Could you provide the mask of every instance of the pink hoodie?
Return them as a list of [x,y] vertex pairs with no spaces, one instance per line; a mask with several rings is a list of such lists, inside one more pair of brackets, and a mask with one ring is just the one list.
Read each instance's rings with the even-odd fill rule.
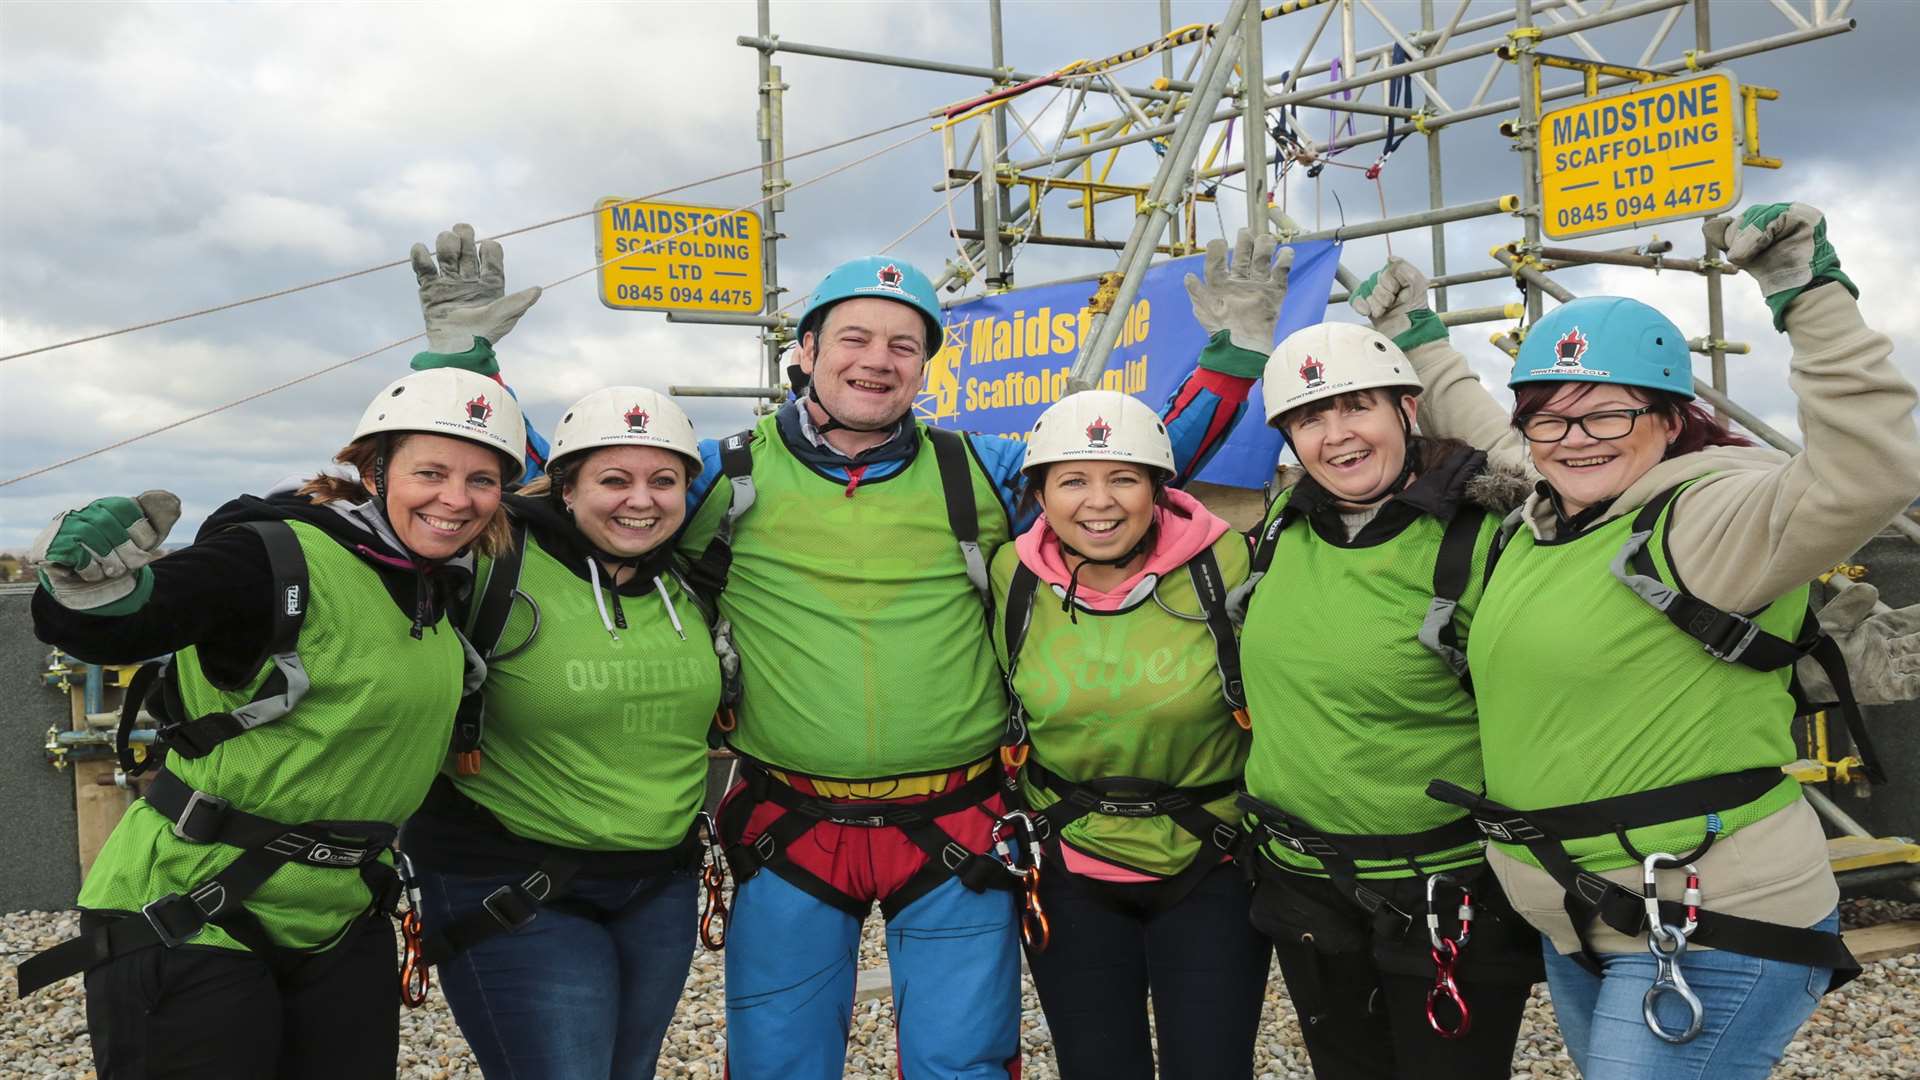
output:
[[[1127,578],[1113,591],[1095,591],[1083,582],[1074,594],[1077,604],[1088,611],[1112,611],[1120,609],[1129,595],[1150,574],[1162,577],[1182,569],[1194,556],[1210,547],[1232,527],[1183,490],[1168,488],[1167,500],[1190,516],[1184,518],[1157,506],[1153,515],[1158,530],[1154,546],[1141,570]],[[1043,516],[1015,541],[1018,557],[1047,586],[1067,587],[1072,577],[1057,535]],[[1063,841],[1060,848],[1067,870],[1093,879],[1121,883],[1140,883],[1161,880],[1078,851]]]

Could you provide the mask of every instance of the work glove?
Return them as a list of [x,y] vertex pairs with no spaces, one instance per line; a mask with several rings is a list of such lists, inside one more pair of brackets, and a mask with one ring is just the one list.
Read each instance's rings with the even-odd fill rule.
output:
[[1195,318],[1211,337],[1198,362],[1205,368],[1248,379],[1259,378],[1274,346],[1275,329],[1285,298],[1294,251],[1289,247],[1275,253],[1276,241],[1271,235],[1253,236],[1247,229],[1239,230],[1230,267],[1224,238],[1209,241],[1203,263],[1204,280],[1190,273],[1184,277]]
[[1391,257],[1385,265],[1353,290],[1350,303],[1355,310],[1369,320],[1376,331],[1392,339],[1403,352],[1410,352],[1417,346],[1448,338],[1447,329],[1428,305],[1429,282],[1425,274],[1410,262],[1398,257]]
[[[1814,588],[1830,597],[1816,612],[1822,631],[1835,640],[1844,658],[1856,700],[1863,705],[1895,704],[1920,698],[1920,604],[1894,610],[1880,602],[1876,587],[1836,574]],[[1803,693],[1811,703],[1832,703],[1838,696],[1822,667],[1809,657],[1795,664]]]
[[1750,207],[1735,221],[1724,216],[1706,223],[1707,238],[1726,251],[1729,262],[1750,274],[1758,283],[1773,314],[1776,331],[1785,330],[1785,309],[1791,301],[1818,281],[1838,281],[1857,299],[1859,290],[1840,269],[1840,261],[1826,237],[1826,225],[1821,210],[1798,202],[1762,204]]
[[99,499],[78,510],[61,511],[37,537],[26,559],[36,571],[43,587],[65,608],[105,616],[123,615],[139,609],[150,596],[154,582],[148,564],[159,556],[159,547],[181,514],[180,499],[168,491],[150,490],[133,499],[117,497]]
[[433,254],[422,244],[415,243],[410,252],[428,339],[428,350],[414,356],[410,366],[415,370],[452,366],[492,377],[500,371],[491,347],[507,334],[542,294],[537,286],[506,296],[503,248],[494,240],[476,244],[473,226],[461,222],[438,235]]

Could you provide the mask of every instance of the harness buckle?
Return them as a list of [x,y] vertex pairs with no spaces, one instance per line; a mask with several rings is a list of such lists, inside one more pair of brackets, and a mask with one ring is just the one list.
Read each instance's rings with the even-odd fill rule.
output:
[[1697,616],[1688,628],[1702,643],[1704,650],[1720,661],[1737,662],[1757,637],[1761,630],[1751,619],[1734,612],[1717,612],[1717,618],[1702,614]]
[[949,871],[958,873],[960,868],[965,862],[974,857],[973,853],[957,842],[950,841],[943,846],[941,853],[941,858],[943,863]]
[[1096,802],[1093,809],[1102,815],[1132,818],[1141,818],[1158,816],[1163,812],[1162,803],[1156,800],[1117,800],[1101,799]]
[[[206,924],[208,914],[197,898],[214,883],[209,882],[194,890],[192,897],[174,893],[169,893],[141,907],[141,914],[166,948],[177,948],[196,935]],[[218,897],[212,910],[217,911],[225,895],[224,887],[214,886]],[[168,913],[184,911],[185,917],[176,921],[171,919]]]
[[[517,932],[532,922],[538,913],[536,907],[523,901],[519,889],[524,886],[504,885],[496,889],[483,900],[482,906],[495,920],[509,932]],[[536,876],[545,877],[537,872]]]
[[1497,841],[1513,843],[1523,843],[1543,839],[1546,835],[1522,818],[1517,818],[1501,821],[1473,817],[1474,824],[1487,837]]
[[215,842],[221,822],[230,805],[229,801],[194,788],[179,816],[172,824],[172,833],[178,838],[187,842],[204,844]]

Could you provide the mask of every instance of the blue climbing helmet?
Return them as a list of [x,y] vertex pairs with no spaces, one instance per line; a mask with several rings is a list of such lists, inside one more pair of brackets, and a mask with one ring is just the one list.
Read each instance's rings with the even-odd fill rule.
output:
[[840,301],[862,297],[889,299],[911,306],[921,314],[927,326],[927,358],[940,351],[944,336],[944,318],[933,283],[923,272],[909,263],[882,256],[868,256],[844,263],[830,271],[811,294],[799,320],[799,335],[818,330],[827,310]]
[[1690,350],[1683,334],[1671,320],[1649,305],[1625,297],[1583,297],[1564,303],[1533,324],[1519,349],[1508,387],[1537,382],[1580,382],[1607,383],[1667,391],[1689,400],[1695,398]]

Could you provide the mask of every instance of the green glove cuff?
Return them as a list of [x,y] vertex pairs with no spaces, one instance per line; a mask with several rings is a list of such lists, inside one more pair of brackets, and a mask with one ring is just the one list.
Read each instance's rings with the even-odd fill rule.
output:
[[1857,301],[1859,294],[1857,286],[1836,265],[1830,269],[1821,271],[1806,285],[1772,294],[1766,297],[1765,301],[1772,312],[1774,328],[1779,332],[1785,332],[1785,312],[1790,303],[1804,292],[1830,282],[1841,284]]
[[486,376],[498,375],[500,369],[490,343],[485,339],[475,335],[473,347],[462,353],[440,353],[425,351],[415,354],[410,363],[411,368],[416,371],[447,367],[457,368]]
[[1394,343],[1402,352],[1409,353],[1418,346],[1447,339],[1449,331],[1432,310],[1420,308],[1407,313],[1409,328],[1393,338]]
[[1232,343],[1230,330],[1222,329],[1212,334],[1207,344],[1200,353],[1198,359],[1199,366],[1208,370],[1250,380],[1261,378],[1267,359],[1267,355],[1237,346]]

